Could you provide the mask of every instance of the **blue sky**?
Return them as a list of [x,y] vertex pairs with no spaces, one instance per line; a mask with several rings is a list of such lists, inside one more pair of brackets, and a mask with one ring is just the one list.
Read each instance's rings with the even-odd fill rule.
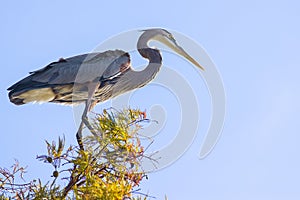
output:
[[[142,3],[138,1],[109,1],[105,2],[95,1],[65,1],[47,1],[1,2],[0,14],[1,28],[1,80],[0,84],[1,126],[0,166],[9,167],[16,157],[23,165],[29,165],[29,178],[38,177],[47,178],[51,173],[51,168],[35,160],[35,155],[45,153],[44,139],[53,140],[64,133],[70,143],[75,143],[76,126],[74,121],[72,108],[50,104],[15,106],[9,102],[6,89],[12,84],[24,77],[30,71],[40,68],[61,57],[66,57],[91,51],[99,44],[111,36],[121,32],[141,27],[162,27],[175,30],[189,36],[202,45],[218,68],[223,80],[227,98],[226,111],[226,120],[221,138],[212,153],[202,161],[198,159],[199,148],[203,140],[202,126],[190,149],[176,162],[168,167],[155,173],[151,173],[142,186],[143,191],[162,199],[165,194],[171,199],[204,199],[208,200],[227,199],[299,199],[300,161],[299,157],[300,147],[299,126],[300,96],[298,87],[300,34],[299,24],[300,16],[299,10],[300,6],[297,1],[201,1],[152,1]],[[149,106],[156,103],[157,94],[146,89],[140,92],[154,97],[142,105],[136,100],[138,107]],[[205,113],[206,108],[199,102],[208,102],[204,89],[196,97]],[[172,129],[167,129],[163,134],[172,139]],[[176,115],[171,108],[167,108],[167,116]],[[168,65],[181,67],[176,63],[169,61]],[[185,76],[192,76],[188,70],[184,70]],[[193,78],[191,82],[193,89],[197,83]],[[173,126],[169,119],[167,126]]]

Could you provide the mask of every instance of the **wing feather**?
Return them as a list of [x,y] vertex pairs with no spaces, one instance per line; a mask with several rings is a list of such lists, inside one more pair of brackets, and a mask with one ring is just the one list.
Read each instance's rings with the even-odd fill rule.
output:
[[[89,82],[101,77],[106,71],[105,76],[107,77],[115,75],[117,70],[117,65],[121,62],[130,62],[129,56],[126,52],[119,50],[109,51],[98,53],[85,54],[64,59],[60,61],[51,63],[47,66],[42,69],[32,72],[31,71],[32,80],[37,82],[51,84],[61,84],[80,83],[84,83]],[[107,71],[107,68],[109,68],[112,67],[112,69]],[[121,60],[118,58],[122,58]]]
[[[53,62],[41,69],[31,72],[30,75],[19,81],[10,87],[8,88],[10,101],[17,105],[24,104],[30,102],[41,102],[48,101],[62,103],[72,103],[73,99],[72,93],[74,85],[77,84],[82,88],[86,88],[86,85],[93,81],[100,81],[102,86],[106,88],[110,88],[108,86],[111,80],[122,75],[122,73],[129,69],[130,65],[130,57],[128,53],[120,50],[116,50],[114,51],[109,51],[98,53],[83,54],[65,59],[60,59],[56,62]],[[82,90],[82,95],[79,97],[78,102],[86,100],[86,92]],[[99,99],[107,99],[110,93],[109,91],[101,97],[101,94],[97,94]]]

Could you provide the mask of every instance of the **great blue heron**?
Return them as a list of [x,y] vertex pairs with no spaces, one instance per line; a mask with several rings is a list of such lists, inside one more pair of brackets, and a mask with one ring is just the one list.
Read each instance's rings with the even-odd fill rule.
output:
[[196,61],[178,45],[171,33],[164,29],[157,28],[145,30],[141,35],[137,43],[137,48],[141,56],[149,60],[148,66],[143,71],[136,71],[131,68],[130,63],[130,58],[129,54],[121,50],[107,51],[100,53],[96,53],[84,54],[64,59],[62,58],[37,71],[30,72],[30,75],[8,88],[9,92],[9,98],[11,102],[17,105],[21,105],[31,102],[50,102],[62,104],[72,104],[85,102],[86,104],[82,117],[82,121],[76,136],[81,149],[83,148],[81,140],[81,134],[84,124],[88,127],[87,117],[87,113],[92,109],[94,105],[98,103],[114,97],[131,90],[144,86],[153,79],[159,70],[162,64],[162,57],[159,50],[148,46],[149,40],[156,40],[166,45],[180,55],[184,57],[196,66],[203,70],[200,64]]

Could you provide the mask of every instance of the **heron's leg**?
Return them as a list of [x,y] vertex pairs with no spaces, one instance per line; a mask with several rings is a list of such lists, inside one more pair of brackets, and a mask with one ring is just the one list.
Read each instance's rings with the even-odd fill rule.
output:
[[85,150],[84,149],[82,141],[82,132],[84,124],[82,120],[79,126],[78,130],[76,134],[76,138],[79,146],[81,150]]
[[82,116],[82,121],[91,132],[91,133],[95,134],[95,132],[91,125],[90,124],[88,120],[88,119],[87,115],[90,110],[96,105],[96,100],[93,99],[94,96],[100,84],[99,82],[95,82],[97,83],[93,83],[89,84],[88,89],[88,100],[87,98],[85,109]]
[[97,101],[91,101],[89,105],[88,104],[87,102],[86,107],[86,108],[90,108],[88,110],[83,113],[82,117],[82,121],[81,123],[87,127],[92,134],[96,136],[96,133],[94,129],[91,124],[90,124],[88,119],[87,114],[96,104],[95,102]]
[[95,132],[91,125],[90,124],[87,117],[87,114],[92,108],[95,104],[93,99],[94,95],[100,84],[99,82],[95,83],[90,83],[88,86],[88,98],[86,101],[86,103],[84,111],[82,115],[82,119],[78,130],[76,135],[77,141],[81,150],[84,150],[82,140],[82,134],[83,126],[86,125],[86,126],[91,132],[91,133],[95,134]]

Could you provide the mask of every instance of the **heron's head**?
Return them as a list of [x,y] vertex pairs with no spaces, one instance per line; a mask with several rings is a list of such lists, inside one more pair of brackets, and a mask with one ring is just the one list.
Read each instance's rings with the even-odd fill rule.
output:
[[170,32],[164,29],[161,29],[157,28],[155,29],[151,29],[145,30],[144,34],[147,35],[150,40],[153,40],[158,41],[162,43],[167,46],[175,52],[180,55],[187,59],[189,61],[196,66],[201,69],[204,70],[204,68],[193,58],[180,46],[179,46],[174,37]]

